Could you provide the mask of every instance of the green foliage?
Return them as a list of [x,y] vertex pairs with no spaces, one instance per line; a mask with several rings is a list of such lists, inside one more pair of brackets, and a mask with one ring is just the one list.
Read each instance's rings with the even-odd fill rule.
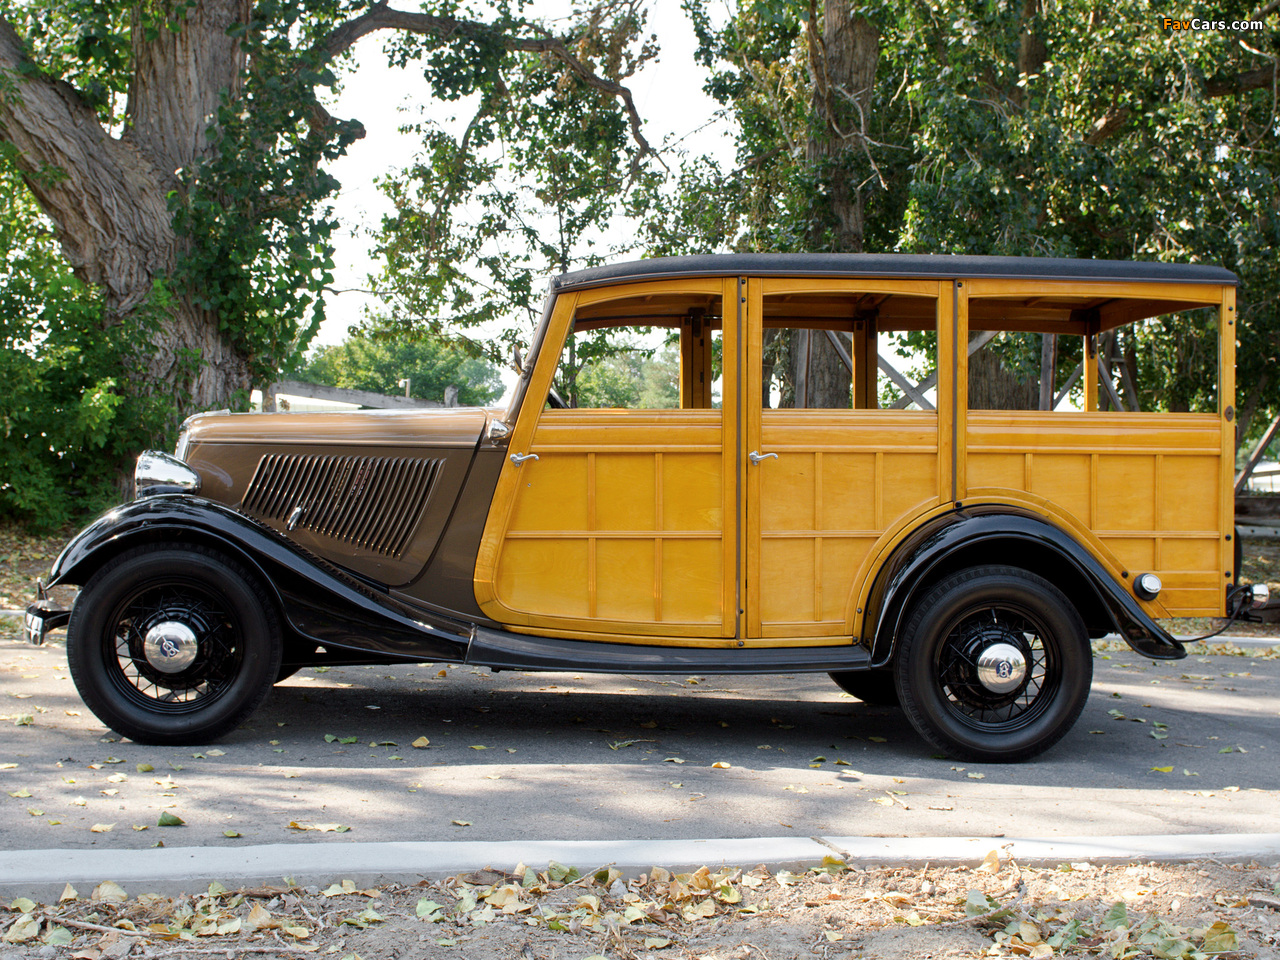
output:
[[[475,104],[475,113],[458,134],[426,120],[405,129],[423,136],[423,152],[403,175],[383,180],[379,186],[395,207],[379,231],[377,251],[386,261],[382,273],[371,279],[376,290],[394,305],[394,315],[383,326],[422,329],[453,338],[485,338],[484,347],[494,359],[527,340],[538,315],[549,274],[594,264],[621,254],[601,244],[602,227],[619,215],[642,174],[626,118],[614,96],[587,84],[549,54],[510,51],[476,38],[471,61],[462,62],[438,52],[428,60],[427,74],[442,96]],[[607,0],[575,27],[574,56],[608,76],[624,79],[657,51],[634,41],[643,23],[631,3]],[[419,39],[407,37],[397,47],[407,56]]]
[[216,315],[224,337],[249,361],[252,381],[265,383],[296,364],[324,318],[323,290],[332,280],[332,234],[337,222],[321,204],[341,186],[321,165],[342,156],[360,132],[357,122],[323,121],[317,92],[338,82],[317,42],[337,11],[319,11],[285,0],[266,0],[255,5],[253,19],[241,30],[250,57],[242,89],[233,97],[225,94],[212,128],[214,152],[193,170],[183,171],[185,189],[169,195],[175,230],[189,242],[177,272],[197,306]]
[[134,454],[174,425],[171,402],[161,397],[136,395],[122,380],[122,371],[139,366],[139,355],[164,312],[164,289],[157,290],[148,309],[140,310],[126,323],[104,325],[102,298],[73,277],[21,180],[0,156],[0,285],[0,381],[6,386],[0,406],[0,517],[23,522],[35,529],[52,529],[120,498],[113,479]]
[[392,395],[402,395],[401,379],[409,378],[410,396],[443,402],[445,386],[459,386],[458,403],[464,406],[486,406],[499,398],[504,390],[499,370],[486,360],[468,355],[456,345],[432,337],[393,340],[357,334],[340,345],[319,347],[299,374],[304,381],[349,389],[357,389]]

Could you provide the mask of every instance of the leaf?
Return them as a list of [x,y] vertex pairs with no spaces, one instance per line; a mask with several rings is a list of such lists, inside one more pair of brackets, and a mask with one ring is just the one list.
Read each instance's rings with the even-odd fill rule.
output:
[[685,763],[684,759],[677,757],[666,757],[663,762],[669,762],[679,764]]
[[207,896],[213,898],[219,897],[228,893],[227,888],[221,883],[215,880],[210,882],[207,888]]
[[430,744],[430,740],[425,736],[420,736],[412,742],[411,746],[418,749],[422,749],[428,747]]
[[166,811],[162,811],[156,825],[163,827],[170,827],[185,826],[184,820],[176,815]]
[[1120,927],[1126,927],[1130,924],[1125,903],[1117,901],[1111,907],[1103,918],[1102,923],[1103,928],[1107,930],[1114,930]]
[[470,748],[471,749],[479,751],[488,749],[488,747],[484,745],[471,745]]
[[59,903],[62,903],[76,900],[78,898],[78,894],[75,888],[68,882],[64,887],[63,891],[59,898]]
[[672,941],[669,939],[661,937],[646,937],[643,942],[645,950],[653,950],[662,949],[670,945]]
[[971,917],[980,916],[990,913],[999,906],[998,902],[992,899],[983,891],[976,889],[969,889],[964,908],[966,916]]
[[1203,948],[1205,952],[1216,953],[1237,951],[1238,947],[1237,935],[1231,927],[1222,921],[1217,921],[1209,927],[1195,933],[1203,937]]
[[425,898],[421,898],[417,903],[415,910],[416,915],[420,918],[428,922],[440,922],[444,919],[443,906],[432,900]]
[[342,833],[349,832],[351,828],[342,824],[334,823],[309,824],[296,821],[290,821],[288,825],[291,829],[302,831],[331,832]]
[[18,789],[20,790],[8,792],[11,797],[24,799],[32,797],[32,794],[25,788]]
[[225,755],[225,751],[218,749],[211,749],[206,752],[208,757],[219,757]]
[[229,838],[241,838],[242,834],[240,832],[233,830],[229,829],[223,831],[223,836]]
[[991,850],[986,856],[981,864],[976,871],[994,874],[999,872],[1000,868],[1000,862],[997,850]]
[[50,925],[41,941],[50,946],[71,946],[73,942],[73,936],[67,928],[59,925]]
[[731,768],[731,764],[727,762],[721,761],[717,761],[719,762],[714,762],[711,766],[716,769],[727,769]]
[[9,907],[10,911],[25,913],[33,913],[38,909],[38,905],[27,897],[17,897],[11,903]]
[[340,744],[353,744],[359,742],[360,737],[356,736],[351,736],[347,737],[339,738],[337,742]]
[[29,914],[24,913],[10,926],[3,936],[3,940],[10,943],[22,943],[33,939],[39,934],[40,921]]
[[324,737],[325,742],[332,743],[336,741],[337,739],[336,735],[329,734],[325,734]]
[[967,778],[974,779],[985,779],[985,774],[980,772],[972,771],[966,774]]
[[453,824],[462,827],[468,827],[472,825],[472,822],[464,820],[455,819],[450,821]]
[[1155,772],[1168,773],[1172,772],[1173,768],[1172,766],[1165,766],[1163,767],[1154,767],[1150,768],[1150,772]]
[[869,736],[868,740],[875,743],[886,743],[887,739],[883,737],[875,736]]
[[112,881],[104,881],[95,887],[91,895],[91,900],[114,902],[125,902],[128,898],[126,892],[117,884]]
[[280,921],[274,918],[269,911],[259,903],[255,902],[248,916],[245,921],[245,925],[249,932],[254,932],[262,929],[277,928],[281,925]]
[[97,823],[90,827],[92,833],[104,833],[112,831],[114,827],[114,823],[109,824]]

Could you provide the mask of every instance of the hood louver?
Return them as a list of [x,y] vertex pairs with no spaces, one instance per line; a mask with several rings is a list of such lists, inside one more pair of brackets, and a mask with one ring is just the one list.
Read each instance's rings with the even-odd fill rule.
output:
[[259,518],[285,522],[290,530],[301,527],[315,534],[389,557],[401,556],[429,498],[443,461],[435,459],[295,455],[265,455],[260,461],[246,491],[241,509]]

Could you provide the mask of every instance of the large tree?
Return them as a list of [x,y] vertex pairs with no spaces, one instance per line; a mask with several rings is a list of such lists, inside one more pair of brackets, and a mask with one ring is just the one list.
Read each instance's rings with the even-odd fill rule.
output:
[[75,275],[102,291],[103,325],[119,324],[145,305],[167,312],[134,374],[139,390],[171,393],[185,411],[228,403],[296,356],[318,326],[331,261],[324,199],[338,186],[322,167],[362,134],[358,123],[330,118],[318,96],[336,82],[334,69],[360,38],[382,32],[395,62],[418,61],[437,96],[455,100],[475,93],[495,111],[513,109],[505,78],[531,58],[541,63],[548,82],[581,89],[622,118],[641,153],[648,150],[629,91],[621,82],[634,60],[625,50],[631,34],[604,50],[592,40],[621,21],[636,25],[634,0],[606,0],[553,30],[519,15],[520,4],[499,0],[484,19],[459,16],[457,3],[441,0],[411,12],[361,0],[202,0],[164,0],[134,4],[77,0],[0,0],[0,144],[50,221]]
[[[1141,0],[1063,0],[1047,10],[1041,0],[994,4],[979,0],[924,4],[895,0],[857,5],[841,0],[740,0],[727,24],[717,25],[705,0],[689,0],[714,94],[738,125],[738,163],[731,171],[697,159],[679,174],[680,203],[656,202],[646,224],[653,250],[840,250],[1028,254],[1220,263],[1241,275],[1240,371],[1242,427],[1257,408],[1280,406],[1280,389],[1267,364],[1280,345],[1280,151],[1278,147],[1276,0],[1256,10],[1235,1],[1215,9],[1215,20],[1261,22],[1262,30],[1173,30]],[[1197,338],[1176,329],[1148,351],[1161,402],[1175,408],[1193,394],[1202,366],[1186,354]]]

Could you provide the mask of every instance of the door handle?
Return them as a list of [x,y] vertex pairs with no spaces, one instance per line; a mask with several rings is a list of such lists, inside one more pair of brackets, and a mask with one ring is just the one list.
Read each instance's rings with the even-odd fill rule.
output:
[[762,461],[770,458],[779,459],[778,454],[773,452],[761,454],[757,451],[751,451],[748,456],[750,461],[754,465],[759,465]]
[[538,460],[539,456],[533,453],[527,454],[514,453],[510,455],[511,461],[517,466],[521,465],[525,462],[531,460]]

